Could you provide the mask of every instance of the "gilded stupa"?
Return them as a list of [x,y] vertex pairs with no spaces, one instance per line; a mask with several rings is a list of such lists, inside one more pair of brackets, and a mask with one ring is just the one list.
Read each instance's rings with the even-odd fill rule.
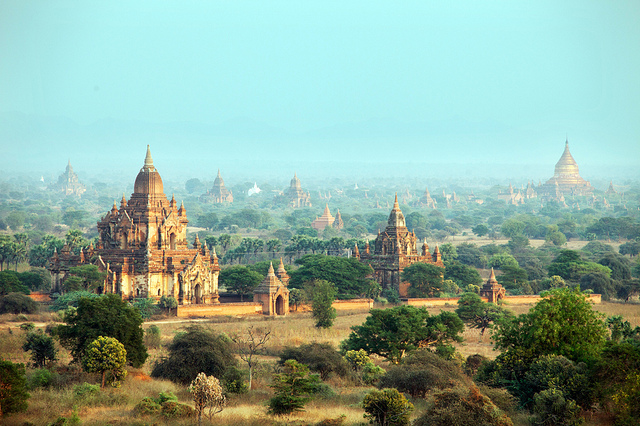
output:
[[565,148],[563,153],[559,160],[556,164],[555,169],[554,176],[547,181],[540,189],[542,193],[552,198],[559,198],[563,195],[571,195],[575,196],[592,194],[593,188],[589,182],[582,178],[579,173],[579,168],[569,149],[568,138],[565,143]]

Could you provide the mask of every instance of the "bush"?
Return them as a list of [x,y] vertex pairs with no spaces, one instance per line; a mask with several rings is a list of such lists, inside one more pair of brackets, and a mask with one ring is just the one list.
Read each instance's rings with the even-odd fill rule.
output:
[[232,350],[232,344],[225,336],[215,334],[199,326],[189,326],[186,332],[176,335],[168,348],[169,356],[161,359],[154,365],[151,376],[157,378],[165,378],[177,383],[188,384],[201,372],[218,377],[223,377],[227,368],[238,365]]
[[153,398],[149,397],[144,397],[139,403],[135,405],[134,410],[134,416],[155,415],[161,410],[161,406]]
[[174,297],[170,296],[163,295],[158,302],[158,307],[168,312],[178,307],[178,303],[176,299]]
[[50,387],[55,380],[55,376],[57,376],[57,373],[53,373],[49,370],[44,368],[33,370],[27,377],[27,385],[30,390],[42,387],[42,388],[46,388]]
[[32,314],[37,312],[38,308],[37,303],[28,296],[22,293],[13,292],[15,293],[10,293],[5,296],[0,297],[0,314],[10,313],[15,314]]
[[0,360],[0,412],[4,414],[25,411],[28,407],[27,400],[30,396],[26,390],[26,385],[25,368],[23,364],[15,364],[9,361]]
[[332,372],[341,377],[345,377],[348,373],[348,367],[340,353],[327,343],[314,343],[316,342],[295,347],[289,347],[284,349],[280,356],[279,364],[284,365],[287,360],[292,359],[308,366],[309,370],[319,373],[322,380],[326,380]]
[[308,367],[291,359],[285,362],[282,373],[274,374],[271,387],[275,389],[275,395],[269,401],[269,405],[268,414],[279,415],[289,414],[296,411],[303,411],[304,405],[311,399],[311,395],[317,387],[320,380],[318,376],[310,374]]
[[366,413],[364,417],[369,419],[370,423],[381,426],[408,426],[410,423],[410,415],[414,408],[398,390],[394,389],[383,389],[379,391],[375,390],[366,395],[363,401],[362,405]]
[[471,383],[468,377],[466,377],[460,367],[453,362],[446,360],[427,350],[420,350],[415,352],[406,358],[403,364],[391,367],[381,379],[378,385],[379,388],[395,388],[402,392],[406,392],[413,397],[425,397],[428,392],[438,389],[443,389],[451,387],[457,383],[470,385]]
[[471,388],[459,387],[437,392],[430,398],[426,412],[414,422],[414,426],[434,426],[445,425],[468,426],[513,426],[511,419],[494,405],[489,398],[481,394],[477,387],[473,386]]
[[223,377],[223,386],[226,394],[242,394],[247,392],[248,388],[247,384],[244,381],[244,374],[242,374],[242,371],[237,368],[232,366],[228,368]]
[[43,367],[48,363],[55,361],[57,352],[53,338],[45,334],[41,331],[36,333],[32,332],[29,333],[23,346],[23,351],[31,351],[31,358],[35,367]]
[[353,350],[351,351],[347,351],[344,357],[345,361],[349,364],[351,368],[358,377],[361,382],[368,385],[374,384],[386,371],[373,363],[366,352],[361,349],[357,351]]
[[312,313],[313,317],[316,321],[316,327],[321,328],[331,328],[336,317],[336,310],[332,305],[336,297],[337,293],[335,285],[325,280],[315,280],[305,286],[305,290],[312,302]]
[[60,296],[56,298],[53,304],[51,305],[50,310],[55,312],[60,311],[64,311],[70,307],[77,307],[78,303],[81,298],[96,298],[100,296],[98,294],[86,291],[79,291],[75,292],[70,292]]
[[564,393],[560,390],[554,388],[550,388],[542,391],[534,396],[533,411],[535,415],[534,421],[536,425],[547,426],[576,426],[582,424],[583,420],[580,416],[580,407],[573,400],[566,398]]
[[149,298],[140,298],[133,301],[133,306],[139,311],[141,316],[143,320],[147,320],[157,313],[158,308],[154,300]]
[[161,333],[159,327],[156,325],[151,325],[145,332],[144,337],[144,341],[145,345],[149,348],[156,348],[160,347],[161,341]]

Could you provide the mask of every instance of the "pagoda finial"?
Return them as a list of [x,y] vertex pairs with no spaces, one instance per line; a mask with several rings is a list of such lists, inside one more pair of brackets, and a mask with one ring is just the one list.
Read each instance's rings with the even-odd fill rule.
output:
[[217,177],[220,178],[221,178],[220,170],[218,167]]
[[497,282],[493,266],[491,269],[491,272],[489,280],[490,283]]
[[272,262],[270,262],[270,266],[269,267],[267,276],[275,276],[275,274]]
[[217,255],[216,251],[215,246],[213,247],[212,258],[217,260]]
[[145,168],[149,168],[153,167],[153,161],[150,150],[150,146],[148,144],[145,158],[144,162],[144,166]]
[[399,209],[399,205],[398,201],[397,192],[395,193],[395,197],[393,209]]
[[197,249],[201,248],[201,245],[198,234],[197,233],[194,242],[194,248]]

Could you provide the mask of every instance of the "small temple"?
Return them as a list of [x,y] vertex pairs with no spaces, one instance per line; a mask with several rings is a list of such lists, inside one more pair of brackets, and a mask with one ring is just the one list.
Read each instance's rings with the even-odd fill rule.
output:
[[289,311],[289,291],[287,287],[289,278],[284,266],[283,261],[281,257],[278,270],[274,272],[273,263],[270,264],[267,275],[263,281],[254,289],[254,303],[262,303],[263,314],[268,315],[286,315]]
[[294,177],[292,178],[290,183],[290,187],[285,190],[282,194],[289,205],[294,208],[307,207],[311,207],[310,193],[302,190],[300,179],[298,178],[296,173],[294,173]]
[[481,287],[480,292],[480,297],[486,297],[490,303],[497,303],[498,301],[506,296],[506,289],[501,286],[496,279],[494,271],[492,267],[490,277],[485,284]]
[[543,194],[548,198],[559,199],[561,195],[579,196],[592,194],[593,188],[590,183],[581,177],[579,173],[579,168],[569,149],[568,138],[565,143],[565,147],[564,152],[555,166],[554,176],[539,188],[539,192]]
[[318,217],[311,223],[311,227],[316,230],[320,231],[324,230],[327,226],[332,226],[337,218],[331,215],[328,205],[327,203],[324,210],[322,216]]
[[162,179],[154,165],[148,145],[143,166],[135,179],[134,191],[128,201],[123,194],[119,207],[114,200],[113,206],[98,223],[99,242],[96,247],[90,246],[76,255],[66,246],[52,257],[47,268],[52,275],[52,292],[64,293],[64,283],[71,267],[87,264],[97,265],[100,271],[106,272],[106,279],[97,292],[119,294],[124,298],[148,297],[158,299],[163,296],[174,296],[180,305],[219,303],[218,286],[218,277],[220,269],[215,251],[211,253],[205,244],[201,244],[197,235],[190,248],[187,240],[186,231],[188,222],[186,210],[182,204],[178,207],[175,198],[168,200],[164,193]]
[[417,262],[422,262],[444,267],[440,252],[437,245],[432,255],[425,240],[420,251],[417,247],[417,238],[414,232],[408,230],[404,216],[399,206],[398,199],[396,194],[394,204],[388,219],[386,228],[383,232],[379,232],[374,244],[373,252],[371,252],[368,242],[363,253],[356,247],[353,255],[362,262],[369,264],[373,269],[374,273],[373,277],[383,289],[388,288],[395,288],[403,298],[407,296],[408,283],[402,283],[400,277],[405,267]]
[[219,169],[218,170],[217,177],[215,178],[212,189],[208,191],[199,198],[201,202],[218,204],[225,203],[233,203],[233,198],[232,191],[226,188]]
[[425,192],[424,193],[413,205],[425,207],[432,209],[436,209],[437,207],[437,201],[433,198],[432,198],[428,188],[425,188]]
[[59,176],[58,181],[54,184],[52,184],[50,188],[55,191],[59,192],[67,196],[75,196],[79,197],[86,191],[86,187],[80,182],[78,176],[74,171],[72,166],[69,160],[64,173]]

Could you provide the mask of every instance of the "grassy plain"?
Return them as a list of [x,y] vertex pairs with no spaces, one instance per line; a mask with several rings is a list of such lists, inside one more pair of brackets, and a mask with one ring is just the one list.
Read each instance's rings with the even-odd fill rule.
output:
[[[53,386],[47,389],[40,388],[32,390],[28,411],[2,418],[3,425],[47,425],[61,416],[69,417],[76,416],[86,425],[109,425],[193,424],[195,419],[165,420],[159,417],[134,417],[133,408],[144,396],[156,397],[160,392],[173,392],[182,403],[193,404],[186,387],[163,380],[149,378],[153,363],[167,351],[163,346],[170,342],[175,334],[190,324],[200,324],[218,333],[240,333],[250,326],[271,331],[271,336],[254,378],[254,389],[249,393],[232,397],[224,411],[214,417],[213,424],[230,425],[243,425],[318,424],[326,419],[328,424],[358,425],[366,424],[360,405],[363,397],[371,388],[354,386],[338,378],[328,379],[336,395],[314,400],[307,405],[305,412],[283,418],[266,416],[266,403],[272,394],[269,384],[277,354],[285,347],[311,342],[327,342],[336,346],[349,335],[352,326],[361,324],[367,316],[367,312],[340,312],[332,329],[315,329],[309,312],[274,318],[259,316],[233,317],[219,317],[200,319],[186,319],[168,318],[146,322],[144,329],[156,324],[161,332],[162,347],[149,350],[150,358],[141,369],[131,370],[120,388],[104,390],[95,396],[80,398],[73,391],[73,386],[86,382],[94,384],[99,383],[97,375],[84,374],[77,366],[69,365],[70,358],[66,350],[59,348],[60,359],[52,370],[57,372]],[[21,349],[26,332],[18,327],[23,322],[32,321],[39,327],[43,327],[56,317],[46,313],[17,318],[13,315],[0,315],[0,357],[16,362],[29,363],[28,354]],[[456,347],[464,357],[477,353],[492,358],[498,354],[493,350],[489,333],[481,337],[477,330],[467,329],[464,334],[465,341]],[[635,327],[640,325],[640,304],[604,302],[593,307],[606,315],[621,315]],[[517,314],[525,312],[531,307],[527,305],[508,306]],[[454,305],[428,309],[432,314],[455,309]],[[414,400],[417,415],[424,407],[424,401]],[[592,419],[587,424],[605,424],[602,419]],[[374,361],[385,367],[385,361],[374,357]],[[515,419],[517,424],[524,424],[526,418]],[[28,375],[34,370],[28,367]]]

